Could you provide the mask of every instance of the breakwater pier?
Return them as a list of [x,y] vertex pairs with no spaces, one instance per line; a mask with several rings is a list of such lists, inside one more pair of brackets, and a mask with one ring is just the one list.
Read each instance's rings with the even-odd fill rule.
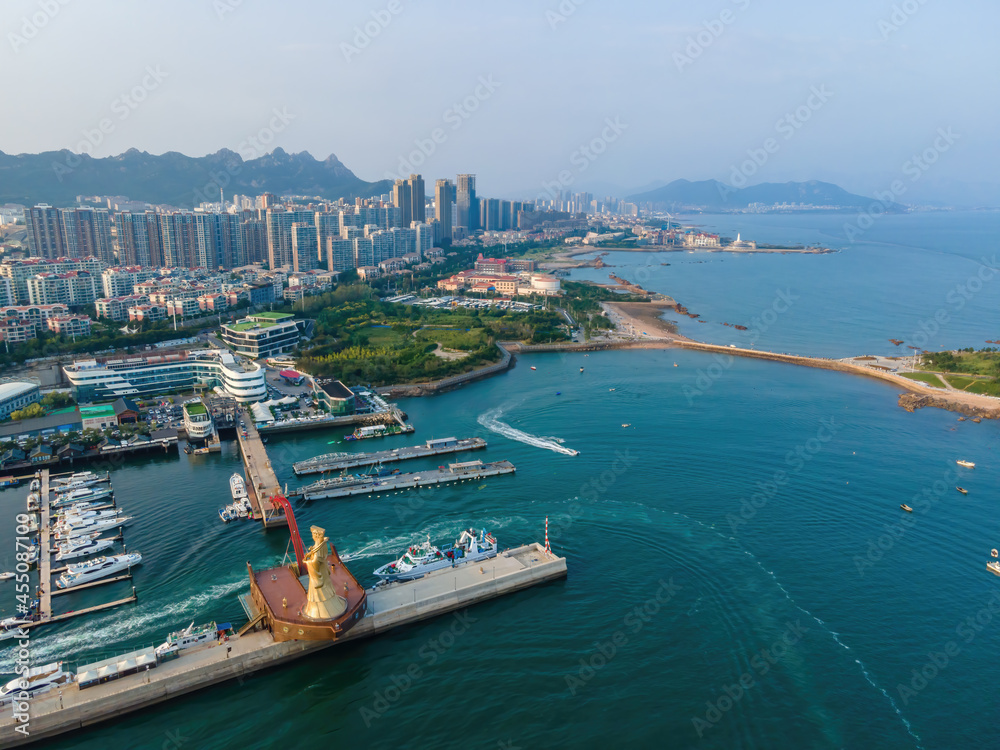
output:
[[261,521],[265,528],[288,526],[288,522],[282,506],[271,499],[282,494],[281,486],[268,458],[264,444],[251,416],[245,413],[244,429],[237,432],[237,438],[243,460],[246,479],[246,487],[253,511],[253,519]]
[[16,747],[68,733],[208,687],[245,676],[262,669],[271,668],[340,643],[375,636],[398,627],[434,617],[567,576],[566,561],[535,542],[506,552],[489,560],[464,564],[435,572],[417,580],[367,590],[368,613],[338,641],[275,641],[268,630],[250,631],[223,644],[216,643],[182,652],[179,658],[159,664],[154,668],[82,689],[75,683],[32,698],[25,709],[30,718],[27,726],[16,722],[9,708],[0,717],[0,747]]
[[297,475],[301,476],[401,461],[410,459],[482,449],[486,448],[487,442],[481,438],[460,439],[452,438],[430,440],[421,445],[367,453],[335,453],[322,455],[293,464],[293,469]]
[[472,480],[513,473],[517,470],[509,461],[489,462],[473,461],[461,463],[451,464],[446,467],[416,473],[381,475],[357,475],[320,480],[301,489],[301,495],[306,500],[315,500],[408,489],[417,487]]

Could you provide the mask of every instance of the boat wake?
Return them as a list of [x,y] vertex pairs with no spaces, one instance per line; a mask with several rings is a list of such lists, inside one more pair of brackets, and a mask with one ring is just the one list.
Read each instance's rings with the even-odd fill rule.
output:
[[570,456],[579,455],[579,451],[568,448],[561,444],[563,440],[559,438],[534,436],[517,429],[499,420],[503,413],[503,409],[497,408],[480,415],[477,419],[478,423],[490,431],[512,440],[524,443],[531,446],[548,450]]

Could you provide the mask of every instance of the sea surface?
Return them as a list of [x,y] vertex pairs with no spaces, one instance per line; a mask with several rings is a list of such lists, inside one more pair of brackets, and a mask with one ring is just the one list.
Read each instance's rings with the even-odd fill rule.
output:
[[[447,487],[364,498],[320,501],[296,508],[300,526],[322,525],[362,582],[414,541],[452,542],[463,528],[487,528],[506,547],[543,539],[546,516],[553,549],[568,558],[569,578],[469,608],[458,625],[452,615],[334,648],[286,666],[212,688],[49,743],[54,748],[462,747],[493,748],[995,748],[1000,657],[1000,580],[985,570],[991,548],[1000,546],[998,425],[964,421],[941,409],[908,413],[896,406],[897,389],[877,381],[776,363],[670,350],[522,356],[507,373],[434,398],[402,400],[417,433],[351,447],[370,450],[450,436],[485,436],[490,447],[467,458],[513,461],[517,474]],[[888,337],[908,339],[916,322],[933,316],[952,286],[977,273],[980,255],[993,253],[1000,227],[994,214],[936,214],[884,218],[858,243],[830,256],[750,256],[611,253],[611,271],[677,297],[709,323],[682,322],[683,332],[727,344],[735,333],[721,322],[745,323],[785,288],[800,297],[760,340],[758,347],[829,356],[893,351]],[[218,456],[175,455],[130,461],[111,471],[119,505],[137,518],[126,530],[127,547],[145,555],[135,577],[139,603],[45,629],[31,636],[35,659],[87,662],[157,642],[193,621],[243,621],[236,594],[246,589],[246,561],[260,567],[282,562],[288,535],[246,522],[220,523],[216,509],[228,501],[228,477],[241,466],[231,443]],[[698,217],[708,227],[759,241],[835,244],[842,217]],[[977,346],[998,337],[995,282],[986,285],[939,335],[950,346]],[[281,479],[296,487],[292,461],[339,449],[343,430],[271,439],[268,451]],[[24,507],[25,488],[0,492],[0,567],[12,568],[14,516]],[[128,594],[127,584],[61,596],[60,606],[71,610]],[[13,586],[0,582],[0,612],[13,611]],[[414,471],[443,463],[439,458],[400,465]],[[11,666],[10,648],[0,649],[0,670]],[[975,461],[975,470],[959,469],[956,459]],[[421,676],[405,683],[411,664]]]

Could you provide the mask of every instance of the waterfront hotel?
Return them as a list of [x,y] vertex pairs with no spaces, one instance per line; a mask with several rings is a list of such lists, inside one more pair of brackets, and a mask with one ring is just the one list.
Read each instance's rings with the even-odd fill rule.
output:
[[146,397],[175,392],[191,391],[197,386],[205,386],[220,391],[242,403],[254,402],[266,398],[265,370],[255,363],[239,359],[229,351],[209,350],[169,352],[151,356],[96,360],[80,360],[64,367],[65,375],[75,390],[79,403],[111,400],[122,397]]

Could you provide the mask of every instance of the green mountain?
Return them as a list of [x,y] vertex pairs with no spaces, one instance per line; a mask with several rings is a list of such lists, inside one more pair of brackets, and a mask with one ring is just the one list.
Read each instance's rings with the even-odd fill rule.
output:
[[844,210],[861,210],[878,203],[884,211],[897,212],[906,210],[904,205],[892,202],[884,205],[875,199],[849,193],[836,185],[819,181],[776,183],[763,183],[738,189],[716,180],[697,181],[677,180],[654,190],[630,196],[629,202],[655,204],[670,210],[692,209],[710,211],[741,209],[754,202],[768,205],[790,203],[832,207]]
[[175,152],[155,155],[133,149],[117,156],[94,158],[65,150],[31,154],[10,155],[0,152],[0,203],[16,203],[31,205],[42,202],[55,206],[75,205],[77,195],[120,195],[135,200],[188,208],[204,201],[218,201],[220,187],[229,199],[235,193],[254,196],[265,192],[323,197],[327,199],[365,197],[389,192],[391,184],[387,181],[371,183],[361,180],[334,155],[320,162],[306,152],[290,154],[277,147],[273,152],[246,161],[237,153],[227,149],[202,157],[191,157]]

